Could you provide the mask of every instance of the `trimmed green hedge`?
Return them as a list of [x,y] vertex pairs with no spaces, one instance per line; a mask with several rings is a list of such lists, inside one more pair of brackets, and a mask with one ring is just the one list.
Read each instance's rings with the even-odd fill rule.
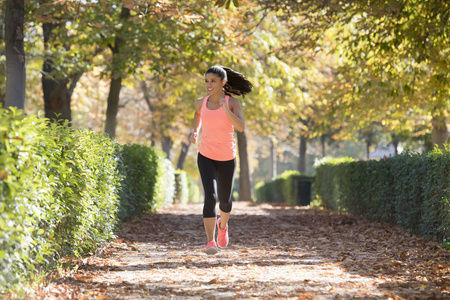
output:
[[355,160],[347,157],[339,158],[331,158],[327,157],[317,161],[314,166],[316,170],[316,177],[317,179],[314,184],[316,192],[320,191],[320,198],[322,205],[323,205],[330,209],[337,210],[334,199],[336,199],[336,195],[338,194],[338,189],[340,186],[337,181],[341,178],[333,172],[337,169],[329,168],[324,169],[322,168],[318,168],[318,166],[323,165],[331,166],[340,164],[344,165],[344,163],[348,162],[352,162]]
[[311,176],[303,175],[297,171],[286,171],[269,182],[261,182],[256,185],[255,190],[256,202],[266,202],[285,203],[293,206],[297,205],[296,193],[296,189],[295,182],[300,179],[304,179],[313,181],[315,177]]
[[158,165],[157,184],[157,192],[154,197],[156,203],[156,207],[159,208],[163,204],[172,204],[174,199],[175,193],[175,170],[170,160],[166,159],[164,154],[161,150],[160,152],[162,156],[163,154],[164,158]]
[[54,267],[61,257],[79,257],[91,251],[114,236],[113,232],[122,220],[138,217],[145,212],[152,211],[165,203],[173,203],[175,194],[175,172],[171,163],[160,150],[139,145],[120,145],[105,135],[99,135],[87,130],[75,130],[67,126],[50,123],[45,119],[33,115],[24,116],[20,110],[8,110],[0,109],[0,289],[34,278],[41,271]]
[[189,193],[188,197],[189,201],[187,202],[198,203],[200,202],[200,189],[198,183],[190,176],[188,176],[188,189]]
[[120,172],[122,176],[120,184],[121,188],[119,194],[119,206],[118,215],[120,220],[127,220],[142,215],[142,213],[155,209],[156,205],[154,198],[163,198],[157,193],[164,193],[156,188],[158,172],[158,165],[163,159],[160,154],[156,149],[136,144],[133,145],[123,145],[120,149],[120,155],[121,163],[119,164]]
[[22,274],[28,274],[32,277],[37,266],[43,267],[50,265],[62,256],[78,256],[91,250],[112,237],[116,219],[115,213],[118,201],[117,189],[120,177],[117,168],[117,154],[118,145],[105,136],[100,136],[88,131],[75,131],[65,126],[50,124],[44,119],[33,116],[23,116],[21,111],[12,111],[0,110],[0,265],[0,285],[8,285],[19,281]]
[[321,199],[324,206],[331,209],[363,216],[371,220],[398,224],[406,230],[426,237],[435,239],[446,244],[450,243],[450,148],[445,150],[437,149],[425,154],[417,154],[408,152],[386,160],[354,161],[338,162],[326,161],[316,166],[316,193]]

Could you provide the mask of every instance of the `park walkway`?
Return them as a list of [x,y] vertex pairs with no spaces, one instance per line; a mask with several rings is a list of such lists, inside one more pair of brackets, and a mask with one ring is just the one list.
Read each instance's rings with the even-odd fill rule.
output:
[[156,213],[144,216],[142,220],[125,224],[119,238],[102,249],[95,255],[85,259],[78,270],[49,285],[41,291],[40,297],[47,299],[450,299],[450,252],[444,250],[434,243],[404,232],[391,225],[369,222],[361,218],[346,216],[316,208],[295,208],[265,204],[259,205],[243,202],[235,202],[230,227],[230,237],[231,245],[214,256],[204,254],[205,241],[201,215],[202,204],[176,205],[164,208]]

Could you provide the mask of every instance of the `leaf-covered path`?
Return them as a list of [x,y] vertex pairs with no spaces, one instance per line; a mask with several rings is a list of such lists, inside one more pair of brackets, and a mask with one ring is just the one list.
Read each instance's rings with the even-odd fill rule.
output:
[[363,219],[314,208],[296,208],[235,202],[230,227],[230,246],[214,256],[204,254],[205,240],[201,214],[202,204],[167,207],[154,214],[146,215],[142,220],[125,224],[119,238],[90,258],[86,258],[76,273],[69,274],[57,282],[46,287],[41,293],[42,298],[74,299],[307,299],[450,299],[450,252],[444,250],[434,243],[401,231],[394,226],[369,222]]

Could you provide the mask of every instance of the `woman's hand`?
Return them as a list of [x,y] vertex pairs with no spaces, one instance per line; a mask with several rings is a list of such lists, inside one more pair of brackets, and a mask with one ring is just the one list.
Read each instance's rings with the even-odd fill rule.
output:
[[198,137],[198,133],[195,132],[191,134],[190,139],[191,143],[196,144],[197,142]]
[[223,110],[224,111],[226,112],[227,109],[228,111],[227,102],[225,98],[220,98],[220,102],[219,103],[221,107]]

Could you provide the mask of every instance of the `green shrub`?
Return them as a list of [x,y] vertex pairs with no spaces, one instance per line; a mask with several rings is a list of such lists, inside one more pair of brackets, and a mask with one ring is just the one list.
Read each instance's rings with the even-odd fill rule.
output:
[[122,175],[120,194],[120,201],[118,215],[120,220],[126,220],[141,216],[143,213],[154,210],[156,206],[153,197],[155,193],[157,180],[159,157],[155,149],[141,145],[135,144],[131,145],[121,145],[119,157],[121,161],[120,167],[120,171]]
[[0,288],[7,288],[26,280],[32,279],[40,272],[53,267],[61,257],[79,257],[89,252],[112,237],[118,221],[138,216],[147,211],[151,211],[165,202],[172,203],[175,190],[174,168],[162,152],[153,148],[136,145],[127,145],[121,146],[105,135],[99,135],[87,130],[75,130],[67,126],[51,123],[47,120],[34,115],[24,116],[21,111],[0,109]]
[[436,149],[426,155],[427,164],[423,171],[425,175],[422,182],[424,199],[422,217],[420,224],[420,232],[429,237],[436,237],[437,240],[442,241],[445,245],[450,246],[450,159],[450,145],[447,145],[446,149]]
[[0,109],[0,237],[0,283],[7,285],[17,282],[22,274],[35,270],[35,264],[44,262],[44,257],[53,253],[56,245],[47,234],[47,229],[56,227],[56,222],[52,220],[48,222],[45,217],[52,213],[44,208],[53,206],[55,215],[61,214],[61,209],[58,203],[54,204],[53,194],[51,186],[55,181],[51,176],[47,176],[47,170],[54,164],[51,158],[53,153],[58,151],[54,141],[50,138],[45,120],[32,116],[27,117],[23,116],[21,111],[15,110],[9,111]]
[[143,213],[153,211],[165,204],[172,204],[175,191],[175,172],[171,162],[166,157],[165,153],[158,149],[136,144],[131,145],[122,145],[119,157],[121,161],[120,171],[123,177],[121,183],[119,217],[120,220],[125,220],[140,217]]
[[[402,155],[392,158],[389,163],[383,163],[392,169],[393,169],[391,178],[393,193],[395,199],[392,199],[394,206],[393,210],[395,213],[395,222],[407,230],[417,233],[421,231],[419,227],[421,222],[424,200],[424,186],[422,181],[427,177],[426,171],[427,159],[425,156],[421,156],[409,153],[406,153]],[[414,169],[414,173],[410,172]]]
[[[314,186],[317,196],[316,196],[322,204],[323,206],[333,210],[337,210],[341,200],[338,195],[339,195],[339,187],[338,180],[342,178],[336,174],[337,169],[332,167],[339,164],[343,167],[348,163],[354,161],[352,158],[346,157],[336,158],[326,157],[319,160],[317,160],[314,165],[316,169],[316,179],[314,182]],[[321,178],[319,181],[317,178]]]
[[175,193],[175,170],[170,160],[166,159],[165,153],[159,150],[155,150],[158,154],[158,163],[157,184],[157,188],[153,197],[155,200],[155,208],[160,208],[164,204],[172,204]]
[[313,181],[314,176],[308,176],[300,174],[300,172],[296,171],[286,171],[269,182],[262,182],[257,184],[255,188],[256,202],[268,202],[285,203],[289,205],[297,205],[298,184],[297,186],[296,182],[300,180],[304,180]]
[[53,186],[54,197],[60,205],[65,214],[59,222],[54,233],[54,239],[61,248],[60,256],[79,256],[96,248],[98,244],[103,243],[111,238],[116,225],[116,213],[118,205],[118,191],[120,176],[118,169],[118,161],[116,157],[118,145],[105,135],[99,135],[87,130],[68,131],[63,129],[57,144],[60,148],[59,156],[54,155],[55,163],[49,174],[58,179]]
[[115,212],[117,205],[117,190],[119,175],[117,171],[116,146],[109,138],[86,131],[75,131],[65,125],[50,124],[45,120],[33,115],[23,116],[21,111],[0,110],[0,249],[0,285],[9,286],[20,281],[22,276],[33,277],[36,273],[36,267],[45,268],[50,266],[62,256],[80,256],[110,238],[115,224]]
[[425,154],[418,154],[407,152],[392,158],[378,161],[342,162],[325,161],[316,165],[316,191],[325,207],[336,210],[364,216],[370,220],[395,223],[407,230],[446,243],[450,243],[450,193],[449,189],[450,151],[448,147],[444,150],[437,149]]
[[189,202],[195,203],[199,203],[200,201],[200,189],[197,183],[192,177],[188,175],[188,181],[189,197],[188,195]]

